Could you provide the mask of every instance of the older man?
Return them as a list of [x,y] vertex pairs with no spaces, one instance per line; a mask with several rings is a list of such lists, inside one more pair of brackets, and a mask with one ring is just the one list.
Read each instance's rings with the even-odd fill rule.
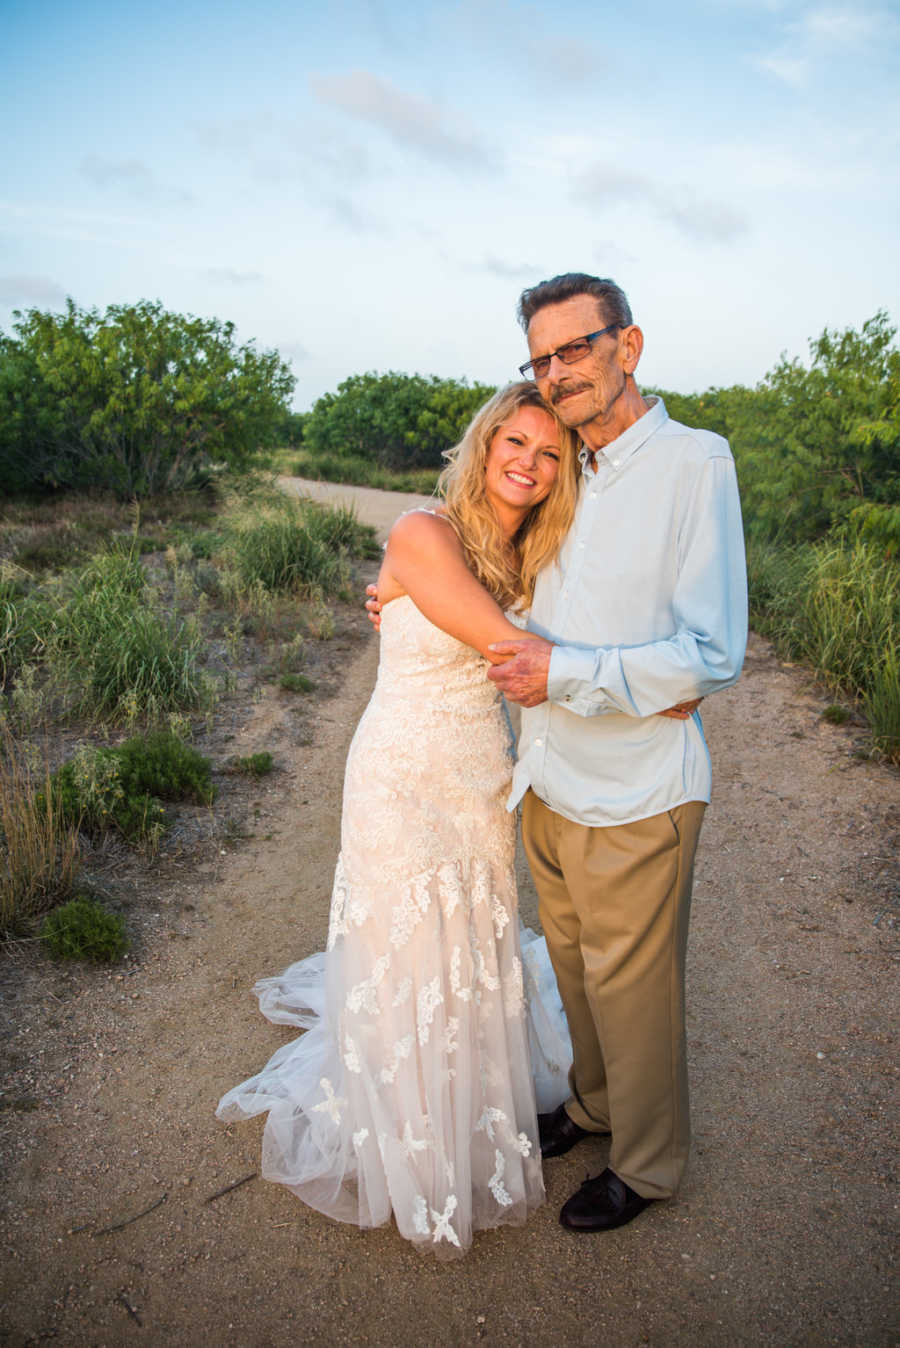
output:
[[540,900],[540,913],[571,1033],[574,1054],[568,1102],[540,1120],[543,1156],[559,1156],[591,1134],[611,1134],[610,1166],[566,1201],[559,1220],[575,1232],[611,1229],[633,1219],[649,1202],[673,1195],[683,1174],[690,1141],[684,1022],[684,972],[694,853],[710,788],[710,763],[698,714],[684,721],[657,715],[662,709],[730,686],[739,676],[746,639],[746,583],[740,511],[733,459],[725,439],[672,422],[661,400],[642,397],[634,377],[644,342],[622,290],[611,281],[570,273],[524,291],[518,308],[532,357],[521,369],[584,442],[577,514],[559,562],[539,576],[526,639],[494,648],[515,655],[488,675],[524,712],[510,808],[523,799],[523,837]]

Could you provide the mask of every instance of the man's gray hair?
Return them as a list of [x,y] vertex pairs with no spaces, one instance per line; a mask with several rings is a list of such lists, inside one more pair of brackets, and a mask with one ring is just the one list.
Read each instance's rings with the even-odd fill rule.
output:
[[558,304],[580,295],[588,295],[597,299],[606,322],[629,327],[633,322],[630,306],[623,290],[612,279],[595,277],[584,273],[567,273],[542,282],[521,292],[518,308],[518,319],[526,333],[530,322],[536,312],[545,306]]

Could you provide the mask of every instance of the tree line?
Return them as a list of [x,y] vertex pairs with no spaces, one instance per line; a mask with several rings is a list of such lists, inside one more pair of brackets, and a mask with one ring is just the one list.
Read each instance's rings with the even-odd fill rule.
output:
[[[495,390],[484,383],[395,372],[353,374],[302,414],[289,410],[295,379],[279,353],[237,343],[233,323],[169,313],[157,302],[110,306],[105,313],[79,309],[70,299],[63,314],[33,310],[17,315],[12,334],[0,334],[0,490],[6,494],[88,488],[107,488],[121,497],[140,497],[184,486],[217,466],[244,467],[263,449],[280,444],[298,447],[304,471],[370,481],[373,469],[387,475],[441,469],[443,452],[457,441],[474,411]],[[838,530],[869,539],[894,556],[900,544],[900,354],[887,313],[880,310],[858,330],[826,331],[810,342],[809,362],[784,356],[754,388],[738,385],[689,394],[659,389],[673,418],[716,431],[729,438],[737,462],[748,538],[792,544],[814,540]]]

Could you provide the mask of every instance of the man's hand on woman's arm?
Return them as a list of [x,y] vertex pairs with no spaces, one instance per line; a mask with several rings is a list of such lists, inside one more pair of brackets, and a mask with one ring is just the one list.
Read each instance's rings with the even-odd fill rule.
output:
[[[553,644],[541,638],[531,636],[519,641],[494,643],[491,647],[492,652],[506,657],[505,663],[494,665],[488,672],[488,676],[500,689],[508,699],[528,708],[536,706],[547,699],[547,685]],[[699,706],[701,697],[682,702],[660,711],[659,715],[675,719],[688,719]]]

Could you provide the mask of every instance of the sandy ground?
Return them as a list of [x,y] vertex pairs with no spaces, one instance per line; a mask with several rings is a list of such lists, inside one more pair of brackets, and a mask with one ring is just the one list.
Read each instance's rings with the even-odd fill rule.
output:
[[[323,946],[338,834],[343,757],[374,678],[378,641],[372,636],[353,654],[341,687],[318,707],[310,744],[285,742],[281,774],[261,785],[258,810],[267,832],[168,883],[151,915],[153,932],[126,966],[112,971],[64,970],[32,956],[6,962],[7,1064],[14,1084],[3,1098],[3,1299],[0,1335],[8,1344],[325,1345],[693,1345],[896,1344],[891,1257],[896,1238],[897,1192],[890,1112],[897,1076],[892,1009],[898,951],[896,862],[900,788],[898,773],[860,757],[860,728],[831,726],[820,717],[828,695],[753,638],[741,684],[704,704],[717,781],[698,859],[689,977],[690,1035],[695,1144],[687,1182],[676,1200],[653,1206],[629,1227],[605,1236],[574,1236],[557,1225],[558,1207],[583,1178],[605,1164],[604,1143],[588,1142],[544,1168],[549,1200],[524,1228],[483,1234],[462,1264],[443,1265],[408,1248],[391,1227],[365,1232],[330,1222],[258,1177],[220,1194],[258,1169],[262,1120],[225,1128],[212,1115],[221,1092],[256,1070],[289,1034],[261,1019],[249,991],[255,979]],[[240,752],[270,746],[280,727],[278,699],[263,697],[239,733]],[[382,529],[415,499],[332,486]],[[536,924],[534,892],[523,868],[520,895],[525,921]]]

